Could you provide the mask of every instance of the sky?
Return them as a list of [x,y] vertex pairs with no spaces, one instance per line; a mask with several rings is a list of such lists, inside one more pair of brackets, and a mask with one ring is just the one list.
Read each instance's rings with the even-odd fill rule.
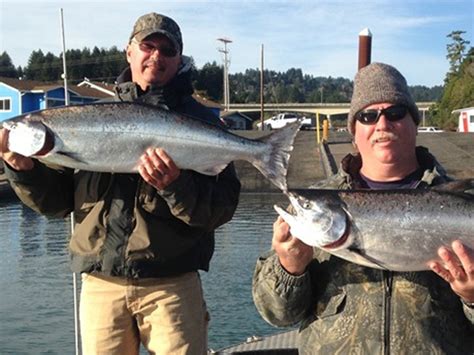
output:
[[305,73],[313,76],[353,78],[357,69],[359,33],[367,27],[372,34],[372,62],[384,62],[395,66],[406,76],[409,85],[441,86],[449,67],[446,48],[451,39],[446,36],[454,30],[466,31],[462,38],[471,42],[470,46],[474,46],[474,0],[371,0],[359,1],[325,0],[237,1],[233,0],[203,1],[104,0],[100,1],[76,0],[0,0],[0,53],[7,52],[15,66],[26,66],[31,51],[40,49],[58,55],[62,52],[60,17],[60,9],[63,9],[66,49],[73,49],[111,47],[125,48],[134,23],[139,16],[151,12],[157,12],[170,16],[180,25],[184,43],[184,54],[192,56],[198,68],[207,63],[224,63],[220,50],[224,46],[216,39],[224,37],[232,41],[228,46],[230,62],[229,73],[243,72],[247,69],[259,69],[261,65],[261,47],[264,46],[264,69],[284,72],[291,68],[300,68]]

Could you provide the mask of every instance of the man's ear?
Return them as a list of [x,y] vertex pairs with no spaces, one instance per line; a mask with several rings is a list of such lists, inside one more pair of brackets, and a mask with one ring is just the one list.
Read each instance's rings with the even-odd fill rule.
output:
[[352,142],[353,150],[354,148],[355,152],[358,152],[358,148],[356,143],[354,138],[353,140],[352,138]]
[[132,44],[128,44],[126,48],[126,58],[128,63],[132,62],[131,61],[130,59],[132,50],[131,45]]

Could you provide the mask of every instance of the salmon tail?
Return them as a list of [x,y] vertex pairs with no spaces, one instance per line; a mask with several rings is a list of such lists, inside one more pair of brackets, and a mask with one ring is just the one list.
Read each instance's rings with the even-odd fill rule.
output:
[[286,177],[288,169],[290,157],[290,153],[293,149],[293,143],[297,133],[302,123],[300,120],[286,125],[280,129],[274,131],[270,134],[262,138],[261,140],[267,147],[264,154],[261,155],[255,160],[252,163],[259,171],[275,185],[283,191],[287,192],[287,182]]

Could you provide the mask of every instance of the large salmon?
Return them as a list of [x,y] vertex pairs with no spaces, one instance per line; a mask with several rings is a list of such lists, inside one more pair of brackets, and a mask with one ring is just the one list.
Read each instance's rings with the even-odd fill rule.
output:
[[474,252],[474,195],[466,191],[474,191],[474,180],[463,180],[449,183],[425,190],[368,190],[361,191],[331,190],[291,190],[288,194],[293,211],[289,213],[277,206],[276,210],[290,226],[290,230],[293,235],[309,245],[318,247],[349,261],[370,267],[400,271],[416,271],[429,269],[428,265],[431,260],[439,260],[437,252],[440,246],[450,247],[452,241],[459,239]]
[[282,190],[287,190],[286,175],[293,142],[301,123],[295,122],[260,139],[252,140],[241,137],[217,126],[158,107],[135,103],[115,102],[113,103],[99,103],[53,108],[34,112],[4,121],[2,126],[9,130],[9,149],[23,155],[41,159],[47,162],[77,169],[107,172],[135,172],[141,155],[150,147],[162,147],[181,169],[190,169],[208,175],[215,175],[222,171],[232,160],[247,160],[267,178]]

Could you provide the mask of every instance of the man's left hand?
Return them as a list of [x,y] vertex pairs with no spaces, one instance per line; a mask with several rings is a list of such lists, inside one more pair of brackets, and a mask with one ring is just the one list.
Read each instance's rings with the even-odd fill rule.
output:
[[438,262],[433,262],[429,265],[431,269],[450,284],[453,291],[465,301],[470,303],[474,302],[474,251],[461,243],[458,239],[451,244],[452,250],[449,249],[444,246],[438,249],[438,254],[444,264],[444,265]]
[[150,148],[142,155],[140,163],[138,167],[138,171],[142,178],[149,184],[160,190],[165,188],[179,177],[180,173],[180,169],[175,164],[169,155],[161,148]]

